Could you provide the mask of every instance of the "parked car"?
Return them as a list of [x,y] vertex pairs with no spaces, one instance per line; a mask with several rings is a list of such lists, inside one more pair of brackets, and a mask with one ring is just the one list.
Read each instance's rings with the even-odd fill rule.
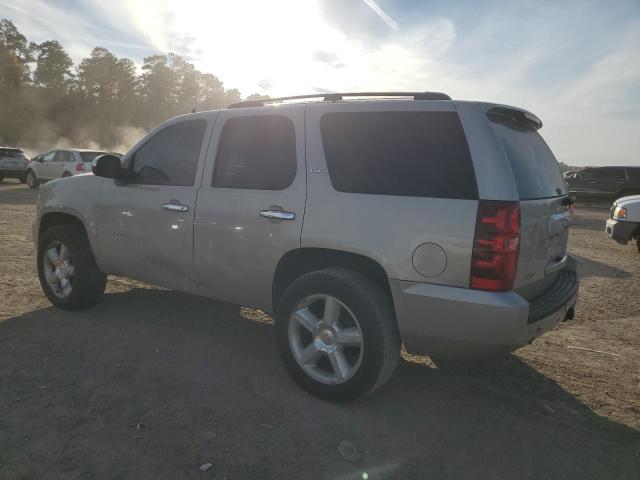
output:
[[45,154],[37,155],[27,168],[26,177],[26,182],[30,188],[37,188],[42,182],[58,178],[67,177],[91,171],[94,159],[98,156],[105,154],[107,152],[93,150],[71,149],[65,149],[63,150],[53,150]]
[[21,183],[25,183],[26,179],[26,170],[29,160],[22,150],[18,148],[4,147],[0,147],[0,181],[4,180],[4,178],[13,178],[18,179]]
[[628,167],[612,166],[610,167],[593,167],[583,169],[566,178],[570,193],[579,198],[597,200],[605,200],[609,201],[621,197],[640,193],[640,167]]
[[622,197],[615,201],[610,210],[610,217],[606,222],[606,232],[608,237],[621,244],[626,244],[630,241],[635,241],[640,254],[640,195]]
[[161,124],[120,159],[109,154],[96,159],[93,176],[77,176],[42,188],[33,230],[40,283],[51,304],[64,309],[84,308],[98,302],[110,273],[273,313],[277,345],[286,369],[301,386],[319,397],[342,402],[367,395],[384,383],[398,364],[401,342],[409,352],[438,358],[483,356],[509,352],[534,340],[563,320],[572,318],[578,291],[577,263],[566,253],[571,202],[556,159],[540,135],[541,120],[523,109],[487,103],[454,101],[444,94],[424,93],[409,99],[348,100],[348,94],[334,94],[316,102],[243,102],[228,109],[183,115]]

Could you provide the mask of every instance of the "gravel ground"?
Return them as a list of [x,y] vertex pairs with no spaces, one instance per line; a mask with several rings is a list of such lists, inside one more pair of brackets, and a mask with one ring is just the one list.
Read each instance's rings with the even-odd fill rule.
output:
[[[582,283],[576,317],[511,356],[479,364],[451,364],[438,368],[426,357],[405,356],[393,378],[372,397],[351,405],[334,405],[310,397],[295,386],[280,366],[273,343],[270,318],[261,313],[161,289],[120,278],[110,278],[104,302],[84,312],[64,312],[50,307],[37,281],[30,230],[37,193],[15,183],[0,182],[0,247],[4,258],[0,272],[0,479],[183,478],[362,478],[365,471],[369,478],[516,478],[637,479],[640,465],[640,257],[633,246],[621,246],[607,239],[603,232],[607,209],[578,205],[569,249],[580,261]],[[357,451],[355,461],[344,460],[337,448],[342,441],[351,442]],[[212,463],[208,471],[199,470],[204,463]]]

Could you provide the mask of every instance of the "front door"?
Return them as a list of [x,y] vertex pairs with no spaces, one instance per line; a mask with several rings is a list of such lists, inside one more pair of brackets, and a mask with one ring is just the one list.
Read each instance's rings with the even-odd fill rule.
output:
[[205,156],[203,150],[213,122],[210,115],[194,119],[174,121],[153,134],[137,149],[126,156],[123,160],[130,172],[125,184],[109,179],[104,181],[98,205],[99,254],[101,267],[109,273],[124,276],[183,291],[191,291],[193,283],[193,222],[197,189],[201,178],[201,166]]
[[44,155],[35,167],[36,169],[36,175],[39,179],[46,180],[53,178],[53,162],[57,152],[55,150]]
[[299,248],[306,194],[304,123],[305,105],[282,105],[276,113],[255,108],[227,110],[220,112],[212,137],[201,188],[199,192],[194,227],[194,259],[200,290],[204,295],[247,306],[271,310],[273,274],[279,261],[287,251]]

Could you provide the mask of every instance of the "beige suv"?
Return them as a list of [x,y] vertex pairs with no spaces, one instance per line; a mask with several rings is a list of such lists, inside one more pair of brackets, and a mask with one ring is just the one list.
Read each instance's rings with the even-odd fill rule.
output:
[[54,306],[70,309],[88,307],[100,299],[109,273],[129,277],[165,287],[274,313],[277,345],[286,368],[302,387],[321,397],[342,402],[366,395],[384,383],[398,364],[401,342],[409,352],[438,358],[480,356],[513,351],[572,316],[578,289],[575,261],[566,253],[572,202],[555,158],[538,133],[541,121],[525,110],[495,104],[455,101],[440,93],[340,94],[239,103],[228,109],[190,114],[168,120],[142,140],[121,159],[108,154],[97,159],[92,173],[49,183],[41,191],[33,235],[38,248],[38,270],[43,290]]

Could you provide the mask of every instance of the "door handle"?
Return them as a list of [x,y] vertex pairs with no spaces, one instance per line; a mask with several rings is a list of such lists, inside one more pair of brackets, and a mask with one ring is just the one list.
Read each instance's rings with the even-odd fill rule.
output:
[[177,212],[188,212],[189,210],[189,206],[187,205],[182,204],[177,201],[173,200],[169,202],[162,205],[161,208],[165,210]]
[[265,218],[281,220],[295,220],[295,213],[293,212],[281,210],[272,210],[266,209],[268,210],[260,210],[259,215]]

